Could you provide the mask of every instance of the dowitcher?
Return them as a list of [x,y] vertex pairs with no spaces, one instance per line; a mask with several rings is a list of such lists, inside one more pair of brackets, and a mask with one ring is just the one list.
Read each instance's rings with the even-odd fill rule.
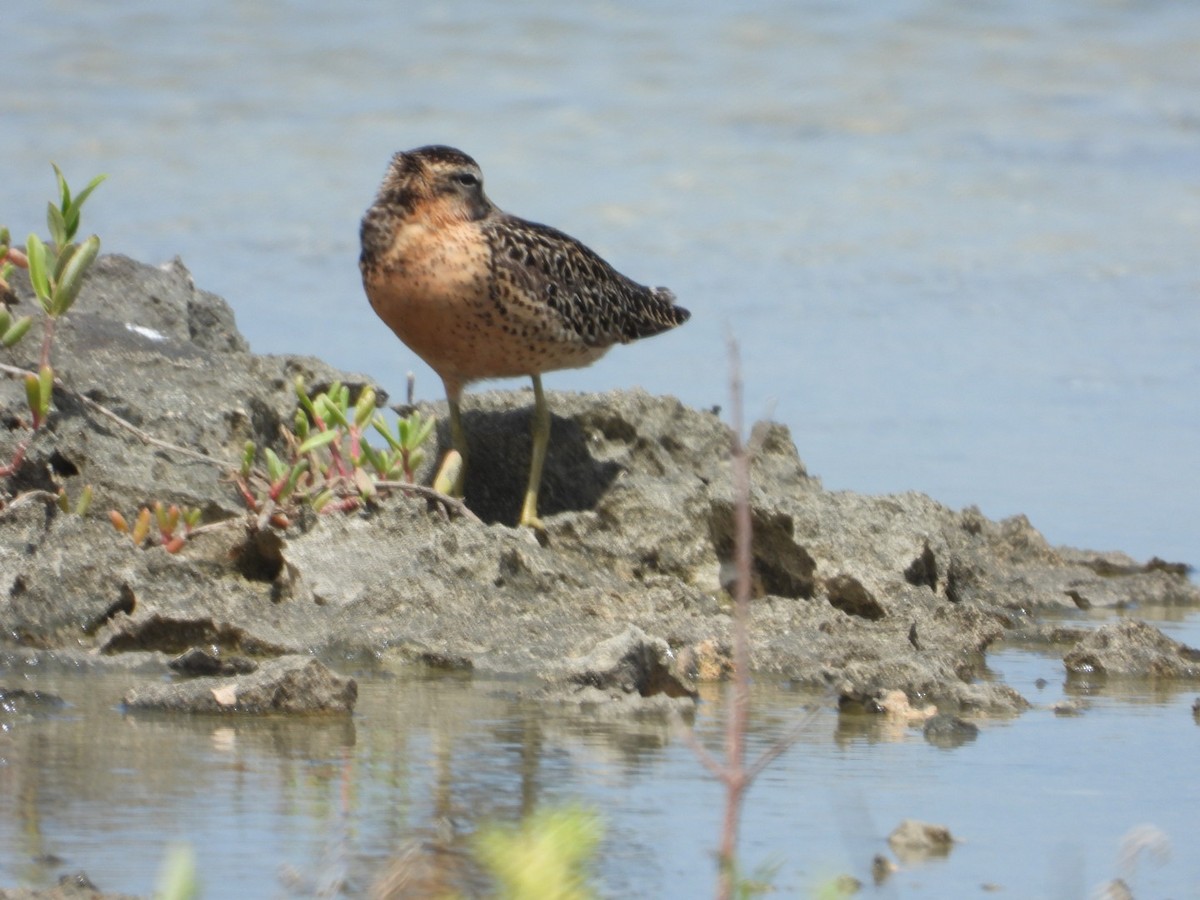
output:
[[[464,386],[476,380],[530,375],[534,396],[530,477],[518,522],[538,529],[537,496],[551,428],[540,375],[547,371],[588,366],[614,345],[657,334],[684,323],[689,316],[666,287],[648,288],[617,272],[595,252],[561,231],[501,212],[484,193],[481,169],[469,155],[447,146],[429,146],[394,154],[376,198],[362,219],[360,268],[366,293],[377,315],[442,379],[448,400],[452,443],[467,464],[467,447],[460,406]],[[453,490],[461,497],[463,480],[461,469]]]

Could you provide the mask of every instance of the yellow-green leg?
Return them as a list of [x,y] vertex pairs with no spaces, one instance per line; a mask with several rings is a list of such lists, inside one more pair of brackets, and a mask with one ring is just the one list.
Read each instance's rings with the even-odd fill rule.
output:
[[550,434],[551,421],[548,408],[545,401],[540,375],[534,374],[532,378],[535,401],[532,425],[532,442],[530,476],[518,525],[527,526],[542,531],[544,527],[537,514],[538,495],[544,462]]
[[449,411],[452,449],[443,460],[434,481],[434,489],[460,499],[464,496],[465,476],[468,452],[465,431],[462,424],[459,399],[448,391],[447,396]]

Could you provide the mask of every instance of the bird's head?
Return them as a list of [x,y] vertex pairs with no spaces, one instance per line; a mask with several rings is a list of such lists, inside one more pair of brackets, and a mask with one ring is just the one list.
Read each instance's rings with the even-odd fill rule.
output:
[[397,153],[392,159],[380,189],[380,199],[397,205],[411,214],[421,214],[444,221],[474,221],[485,217],[494,207],[483,192],[482,173],[477,163],[468,155],[451,147],[435,145]]

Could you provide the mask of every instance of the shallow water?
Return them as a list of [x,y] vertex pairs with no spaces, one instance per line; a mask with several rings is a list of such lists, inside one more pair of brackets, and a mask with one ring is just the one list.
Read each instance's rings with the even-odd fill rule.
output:
[[[769,413],[789,425],[808,468],[831,486],[867,492],[921,490],[954,507],[975,503],[992,517],[1024,512],[1052,541],[1190,561],[1200,560],[1200,270],[1200,8],[1193,3],[1006,0],[986,5],[914,0],[869,4],[765,2],[723,7],[670,0],[636,9],[605,3],[330,4],[319,0],[94,4],[52,0],[4,11],[7,86],[0,94],[0,219],[20,235],[42,226],[54,158],[78,187],[97,171],[110,174],[84,216],[109,249],[155,263],[181,254],[201,286],[228,298],[256,351],[310,353],[377,378],[398,397],[412,368],[422,397],[437,397],[437,381],[369,313],[356,275],[357,223],[392,152],[432,141],[459,145],[480,160],[497,204],[576,234],[638,280],[671,286],[695,315],[685,328],[546,381],[552,390],[641,385],[703,407],[726,403],[725,329],[742,342],[750,414]],[[710,884],[717,795],[676,736],[538,713],[493,697],[509,687],[435,681],[367,681],[353,726],[134,719],[112,713],[119,677],[48,680],[74,704],[66,713],[0,734],[0,883],[44,880],[60,868],[29,861],[52,852],[108,889],[149,890],[166,841],[179,836],[196,844],[211,896],[290,894],[343,869],[359,888],[401,838],[430,834],[444,808],[466,830],[482,815],[513,816],[534,802],[584,796],[599,805],[610,827],[600,871],[608,896],[704,896]],[[777,883],[791,896],[839,870],[859,875],[900,817],[941,820],[965,840],[946,860],[899,874],[880,894],[967,897],[994,881],[1010,896],[1078,897],[1115,873],[1120,835],[1147,820],[1169,832],[1177,851],[1167,866],[1138,870],[1138,896],[1200,896],[1200,874],[1189,845],[1198,779],[1190,694],[1115,695],[1110,687],[1077,719],[1037,709],[956,750],[840,725],[826,703],[802,741],[752,793],[744,845],[748,861],[781,860]],[[1059,661],[1005,650],[990,663],[1041,705],[1061,693]],[[764,685],[764,742],[802,700]],[[721,707],[712,699],[697,722],[711,736]],[[1170,627],[1199,645],[1194,616]]]
[[[254,721],[121,714],[116,704],[131,676],[42,672],[32,682],[60,692],[71,705],[45,718],[12,720],[0,735],[0,883],[50,884],[62,872],[83,869],[104,889],[149,893],[170,844],[185,841],[195,849],[206,897],[326,896],[339,885],[349,896],[361,896],[397,850],[419,842],[437,862],[441,885],[471,888],[477,877],[465,861],[470,836],[481,821],[509,821],[540,805],[580,801],[601,812],[606,829],[595,873],[604,897],[698,897],[711,892],[721,795],[683,739],[683,723],[609,721],[567,710],[546,710],[521,700],[514,685],[456,678],[365,676],[354,720]],[[768,684],[756,688],[752,753],[808,716],[797,744],[766,771],[749,795],[742,849],[747,866],[778,865],[773,881],[782,896],[805,896],[838,873],[851,873],[871,886],[870,860],[887,849],[886,835],[906,816],[947,824],[960,841],[946,858],[908,864],[872,893],[882,896],[972,897],[987,883],[1009,897],[1082,897],[1106,879],[1121,875],[1119,842],[1133,827],[1150,822],[1169,836],[1175,853],[1164,863],[1143,860],[1131,879],[1138,896],[1196,896],[1200,889],[1200,861],[1192,851],[1200,767],[1189,691],[1064,685],[1059,660],[1011,649],[993,655],[991,666],[1036,704],[1019,719],[983,722],[979,739],[950,750],[932,746],[916,731],[868,717],[838,716],[829,701]],[[695,721],[700,739],[716,752],[724,706],[720,692],[708,691]],[[1063,696],[1084,694],[1090,707],[1079,717],[1059,717],[1049,708]]]

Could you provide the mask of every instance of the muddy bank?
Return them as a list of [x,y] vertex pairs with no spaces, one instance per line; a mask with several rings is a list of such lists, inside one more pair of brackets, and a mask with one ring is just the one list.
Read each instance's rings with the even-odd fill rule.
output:
[[[655,694],[687,698],[694,679],[719,677],[726,671],[730,629],[727,583],[733,544],[727,430],[718,415],[639,391],[595,395],[549,394],[554,422],[541,502],[546,539],[512,528],[526,476],[531,396],[523,390],[473,393],[465,406],[472,461],[465,501],[482,521],[447,517],[420,497],[399,497],[350,515],[303,515],[284,532],[247,530],[244,506],[219,466],[139,439],[65,390],[57,390],[50,425],[35,435],[21,469],[5,481],[0,524],[0,625],[10,654],[41,652],[119,665],[135,659],[154,680],[169,672],[167,660],[194,648],[256,659],[315,653],[337,669],[392,655],[433,666],[544,678],[568,695],[590,686],[588,697]],[[752,662],[759,671],[834,693],[851,707],[869,709],[892,691],[954,712],[1013,713],[1029,704],[1008,686],[982,679],[989,646],[1008,639],[1058,644],[1076,666],[1085,633],[1040,625],[1039,613],[1082,609],[1135,611],[1141,605],[1197,606],[1200,594],[1180,565],[1051,546],[1024,517],[992,522],[975,509],[951,510],[918,493],[874,497],[826,490],[806,469],[786,427],[764,422],[754,469],[755,585]],[[369,385],[367,376],[337,372],[315,358],[252,355],[223,300],[197,288],[179,262],[158,269],[112,255],[98,261],[70,318],[60,324],[54,358],[61,380],[155,437],[235,464],[246,440],[273,447],[296,407],[291,383]],[[130,514],[155,500],[202,508],[204,521],[236,520],[240,524],[196,537],[178,553],[136,548],[107,519],[110,508]],[[1121,675],[1197,678],[1190,651],[1127,629],[1105,641],[1138,640],[1139,650],[1122,654]],[[609,666],[618,675],[588,684],[587,663],[624,634],[642,634],[635,659],[652,661],[653,677],[633,677],[628,659]],[[23,386],[0,380],[0,451],[6,456],[22,436]],[[97,498],[83,518],[21,494],[64,488],[73,497],[92,484]],[[36,330],[4,361],[28,367],[40,341]]]

